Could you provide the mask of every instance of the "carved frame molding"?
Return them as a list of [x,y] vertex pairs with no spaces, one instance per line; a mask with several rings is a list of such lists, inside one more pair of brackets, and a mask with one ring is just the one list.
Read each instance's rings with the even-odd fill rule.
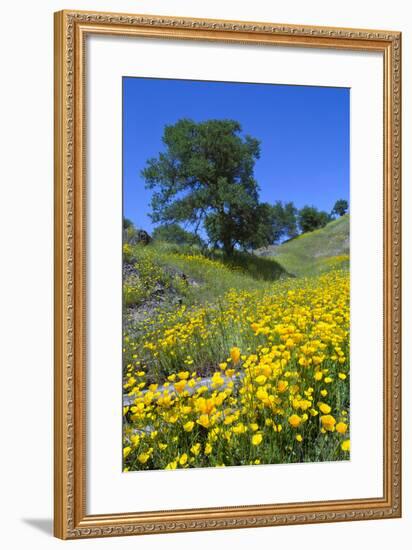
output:
[[[55,536],[64,539],[187,531],[391,518],[401,516],[401,33],[397,32],[188,18],[87,12],[62,11],[55,14],[55,396]],[[134,513],[91,516],[86,515],[85,422],[85,261],[85,133],[84,84],[85,66],[84,45],[86,35],[91,33],[229,42],[380,51],[384,59],[384,292],[384,498],[320,502],[312,502]]]

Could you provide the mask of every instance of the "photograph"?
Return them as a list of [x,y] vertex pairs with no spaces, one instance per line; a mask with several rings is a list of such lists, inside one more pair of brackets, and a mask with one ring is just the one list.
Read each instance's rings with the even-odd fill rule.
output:
[[123,472],[346,461],[350,459],[350,88],[134,77],[122,77],[123,228],[122,239],[122,299],[123,339],[122,383],[123,387]]
[[62,540],[236,529],[334,523],[388,519],[402,516],[401,351],[402,239],[401,206],[401,30],[377,30],[366,15],[363,27],[348,28],[318,13],[309,25],[269,17],[233,19],[186,16],[62,10],[54,15],[54,535]]

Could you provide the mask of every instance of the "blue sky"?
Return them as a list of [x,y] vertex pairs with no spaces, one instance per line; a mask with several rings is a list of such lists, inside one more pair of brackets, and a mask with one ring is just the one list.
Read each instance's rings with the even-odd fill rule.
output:
[[148,158],[156,157],[163,148],[162,137],[164,126],[185,118],[201,121],[214,118],[231,118],[240,122],[244,134],[249,134],[261,141],[261,156],[255,165],[255,175],[260,187],[260,200],[272,203],[276,201],[293,201],[298,208],[308,204],[330,212],[336,200],[341,198],[349,200],[349,89],[319,87],[155,79],[124,77],[123,82],[123,175],[124,215],[133,221],[137,227],[150,231],[154,228],[149,217],[151,192],[145,189],[145,183],[140,174]]

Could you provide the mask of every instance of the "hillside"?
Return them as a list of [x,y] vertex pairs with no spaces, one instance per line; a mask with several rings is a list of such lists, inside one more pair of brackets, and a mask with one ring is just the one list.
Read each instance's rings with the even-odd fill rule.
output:
[[331,269],[318,277],[289,278],[273,258],[239,253],[229,260],[215,251],[202,255],[199,250],[153,242],[147,245],[124,246],[123,401],[123,443],[124,471],[265,464],[270,463],[296,463],[343,460],[349,458],[349,275],[347,271]]
[[[344,460],[349,458],[349,272],[332,267],[347,264],[348,218],[330,224],[323,229],[266,251],[279,255],[266,257],[237,251],[230,258],[218,250],[202,250],[197,246],[179,245],[145,239],[146,244],[123,244],[123,443],[124,471],[226,466],[292,462],[296,463]],[[286,265],[293,267],[295,274],[316,274],[310,277],[290,277]]]
[[261,257],[271,257],[289,273],[298,277],[308,275],[319,274],[328,270],[333,267],[349,267],[349,241],[350,219],[348,214],[331,222],[321,229],[301,235],[278,246],[271,246],[257,250],[256,254]]
[[168,309],[184,304],[188,307],[218,300],[233,288],[248,291],[269,289],[274,282],[289,276],[285,269],[271,258],[260,257],[253,254],[237,252],[229,258],[220,251],[210,251],[203,255],[196,246],[181,246],[154,241],[147,245],[126,243],[123,250],[124,254],[123,276],[125,312],[131,314],[132,319],[137,320],[153,314],[154,309]]

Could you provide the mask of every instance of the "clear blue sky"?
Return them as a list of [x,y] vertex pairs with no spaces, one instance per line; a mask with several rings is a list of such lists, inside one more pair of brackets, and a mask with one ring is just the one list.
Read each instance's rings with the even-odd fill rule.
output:
[[215,118],[231,118],[240,122],[244,134],[249,134],[261,141],[261,156],[255,166],[255,177],[259,183],[261,201],[273,203],[277,200],[293,201],[298,209],[307,204],[330,212],[336,200],[342,198],[349,201],[349,89],[319,87],[155,79],[123,77],[123,175],[124,215],[133,221],[137,227],[150,231],[154,228],[149,217],[151,192],[145,189],[145,183],[140,174],[148,158],[155,157],[163,150],[162,136],[165,125],[174,123],[183,117],[199,121]]

